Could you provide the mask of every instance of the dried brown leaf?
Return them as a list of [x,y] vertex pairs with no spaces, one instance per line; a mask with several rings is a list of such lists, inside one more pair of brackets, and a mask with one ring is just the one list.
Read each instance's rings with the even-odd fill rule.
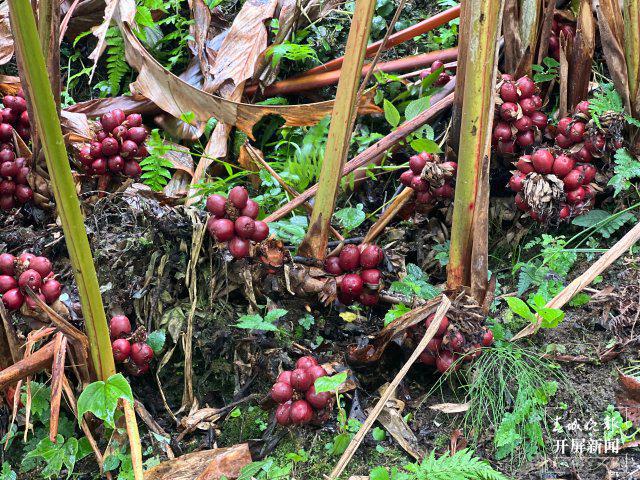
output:
[[8,3],[5,1],[0,4],[0,65],[3,65],[9,62],[13,56],[14,52],[14,47],[13,36],[10,25]]

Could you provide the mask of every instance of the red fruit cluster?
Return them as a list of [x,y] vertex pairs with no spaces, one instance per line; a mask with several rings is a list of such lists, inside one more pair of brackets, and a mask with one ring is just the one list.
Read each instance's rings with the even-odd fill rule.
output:
[[250,253],[251,241],[262,242],[269,236],[269,228],[266,222],[256,220],[259,213],[259,204],[249,197],[247,189],[241,186],[236,186],[229,191],[228,199],[221,195],[213,194],[207,198],[206,207],[211,215],[207,223],[207,229],[211,237],[220,242],[227,242],[227,247],[232,256],[237,259],[246,258]]
[[7,309],[11,311],[19,310],[25,302],[29,309],[36,309],[36,304],[26,292],[27,287],[31,288],[38,298],[48,304],[54,303],[61,294],[62,286],[55,277],[50,260],[43,256],[37,256],[26,252],[16,257],[8,253],[0,254],[0,292],[2,296],[2,301]]
[[[456,362],[460,357],[467,361],[472,361],[480,355],[483,346],[487,347],[493,344],[493,333],[484,327],[482,331],[473,340],[466,337],[444,316],[439,328],[434,337],[420,355],[418,361],[426,365],[435,366],[440,373],[444,373],[452,368],[453,364],[457,363],[453,368],[458,369],[461,364]],[[429,327],[436,314],[431,314],[425,321],[424,327],[415,328],[408,334],[413,336],[414,341],[418,341],[423,337],[425,329]]]
[[378,303],[380,290],[382,286],[382,274],[378,267],[384,256],[382,249],[375,245],[369,245],[363,244],[358,246],[351,244],[347,244],[341,250],[338,256],[330,256],[325,259],[324,268],[327,273],[336,276],[339,289],[338,294],[339,301],[345,305],[350,305],[356,301],[365,306],[372,306]]
[[439,86],[444,86],[449,82],[451,78],[450,73],[444,70],[444,66],[443,62],[439,60],[435,60],[430,67],[424,70],[420,74],[420,78],[423,79],[436,71],[441,70],[434,84],[434,85]]
[[439,201],[451,199],[454,197],[454,181],[457,170],[457,163],[452,161],[446,162],[441,162],[439,157],[425,152],[410,157],[409,162],[410,169],[401,174],[400,179],[402,184],[413,189],[416,193],[416,197],[415,201],[418,206],[425,205],[431,205]]
[[127,115],[120,109],[115,109],[110,112],[103,114],[99,121],[99,129],[90,145],[86,145],[81,148],[79,154],[80,161],[89,175],[102,175],[106,174],[113,175],[121,174],[131,178],[138,178],[142,172],[139,162],[149,155],[145,143],[148,134],[147,130],[142,123],[142,115],[135,113]]
[[284,426],[307,424],[316,418],[322,418],[332,399],[332,392],[316,393],[314,384],[316,379],[328,375],[325,370],[311,355],[299,358],[293,371],[282,371],[270,391],[270,396],[278,405],[275,414],[277,423]]
[[[509,182],[509,188],[516,193],[515,201],[518,208],[523,211],[528,212],[535,221],[545,222],[550,220],[561,221],[574,217],[586,212],[593,206],[595,191],[593,184],[597,171],[596,167],[590,163],[582,162],[577,155],[566,154],[552,149],[540,148],[531,155],[524,155],[514,164],[516,168]],[[527,182],[539,180],[536,174],[545,176],[548,181],[562,188],[562,192],[554,197],[557,200],[554,205],[547,206],[542,210],[535,207],[535,198],[530,197],[536,193],[527,189]],[[557,219],[546,218],[550,214],[557,214]]]
[[522,149],[530,147],[540,138],[548,123],[548,117],[541,111],[543,100],[538,94],[538,88],[535,82],[527,76],[523,76],[516,81],[509,75],[502,75],[502,79],[497,86],[498,94],[495,111],[496,115],[492,135],[492,143],[499,154],[506,155],[511,155]]
[[549,55],[559,62],[560,58],[560,35],[563,34],[567,40],[575,38],[575,26],[570,22],[558,16],[553,19],[551,34],[549,38]]
[[11,95],[5,95],[2,100],[3,107],[0,125],[0,142],[13,143],[13,130],[27,143],[30,137],[30,123],[27,110],[27,106],[23,90],[19,89],[15,96]]
[[125,315],[117,315],[112,317],[109,323],[110,337],[112,341],[112,349],[115,362],[123,364],[128,372],[134,376],[139,376],[147,373],[150,367],[150,363],[154,357],[153,349],[146,342],[146,332],[135,332],[132,336],[132,328],[130,320]]
[[549,126],[548,132],[554,139],[556,145],[562,149],[569,150],[571,155],[579,162],[590,163],[596,158],[602,157],[607,149],[616,150],[623,147],[621,140],[612,137],[609,143],[604,131],[594,127],[590,121],[589,106],[589,102],[585,100],[581,102],[577,105],[573,115],[561,118],[556,126]]
[[28,182],[28,176],[30,172],[30,168],[26,165],[25,159],[21,157],[17,159],[14,151],[13,144],[7,143],[0,144],[0,209],[6,211],[10,211],[18,205],[22,205],[29,202],[33,199],[33,192]]

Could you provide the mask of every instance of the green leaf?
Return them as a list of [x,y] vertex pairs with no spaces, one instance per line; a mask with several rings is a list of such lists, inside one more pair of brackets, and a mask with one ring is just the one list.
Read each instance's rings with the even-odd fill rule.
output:
[[272,331],[277,331],[279,330],[276,326],[269,322],[265,320],[262,316],[257,314],[251,315],[245,315],[240,317],[238,323],[234,325],[237,328],[249,330]]
[[335,212],[334,215],[335,218],[346,231],[351,231],[358,227],[364,222],[366,218],[366,214],[363,208],[363,204],[359,204],[354,208],[352,207],[344,208]]
[[370,471],[369,478],[371,480],[390,480],[389,474],[386,468],[384,467],[377,467]]
[[337,456],[342,455],[348,446],[351,440],[352,435],[348,433],[342,433],[335,436],[332,447],[330,451],[331,455]]
[[424,138],[419,138],[411,141],[410,144],[413,150],[419,153],[423,152],[432,153],[439,153],[441,152],[440,148],[436,142],[430,139]]
[[328,392],[332,392],[338,390],[341,385],[347,380],[347,372],[343,372],[332,376],[326,376],[320,377],[316,379],[314,385],[317,393]]
[[631,155],[627,149],[619,149],[614,155],[614,163],[615,161],[614,171],[615,175],[609,180],[608,185],[614,187],[614,196],[616,196],[623,191],[628,190],[632,185],[631,180],[640,177],[640,162],[638,159]]
[[0,472],[0,480],[17,480],[17,474],[12,470],[11,465],[7,462],[3,462],[2,464],[2,468]]
[[608,238],[625,224],[635,221],[635,216],[630,212],[624,212],[616,214],[611,214],[603,210],[595,209],[575,218],[572,222],[572,224],[588,228],[596,227],[593,233],[599,233],[604,238]]
[[381,428],[377,427],[372,430],[372,437],[377,441],[381,441],[385,440],[386,436],[386,431]]
[[385,118],[390,125],[395,128],[399,125],[400,121],[400,115],[396,107],[388,100],[384,98],[383,106]]
[[63,464],[68,470],[69,474],[73,471],[77,459],[78,443],[77,438],[71,438],[66,441],[62,435],[57,435],[55,444],[47,437],[39,441],[37,446],[25,455],[24,459],[42,459],[45,465],[40,474],[43,478],[60,478],[60,474]]
[[384,320],[384,325],[385,327],[393,321],[411,310],[411,309],[402,303],[398,303],[400,304],[393,305],[391,309],[389,309],[385,315]]
[[155,330],[148,334],[147,338],[147,342],[154,352],[156,356],[160,353],[164,347],[166,339],[166,331],[162,330]]
[[266,322],[272,323],[284,316],[288,313],[288,311],[284,309],[272,309],[266,314],[265,318],[264,318]]
[[542,328],[554,328],[558,326],[560,322],[564,319],[565,315],[563,311],[559,309],[542,307],[537,309],[538,315],[542,318],[541,325]]
[[405,112],[405,116],[406,120],[410,120],[414,118],[419,114],[424,111],[428,109],[430,105],[430,97],[426,96],[412,101],[406,106]]
[[535,321],[535,317],[533,313],[527,304],[522,300],[516,297],[506,297],[507,304],[512,311],[518,315],[530,321]]
[[114,416],[118,403],[118,399],[128,399],[132,404],[134,400],[131,388],[129,384],[122,374],[118,373],[109,377],[106,381],[100,381],[94,382],[89,385],[83,390],[78,399],[77,406],[79,423],[82,419],[83,415],[87,412],[91,412],[97,417],[105,421],[109,426],[114,427]]

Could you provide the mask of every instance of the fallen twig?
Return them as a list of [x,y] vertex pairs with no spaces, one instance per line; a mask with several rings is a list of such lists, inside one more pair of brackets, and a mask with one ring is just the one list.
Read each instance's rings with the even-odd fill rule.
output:
[[376,221],[370,228],[364,239],[363,243],[371,243],[384,229],[404,206],[412,197],[414,192],[412,188],[406,186],[399,195],[395,197],[386,210],[380,215]]
[[0,390],[9,385],[16,383],[16,382],[41,371],[52,364],[55,348],[55,341],[50,341],[41,348],[32,354],[15,363],[4,370],[0,371]]

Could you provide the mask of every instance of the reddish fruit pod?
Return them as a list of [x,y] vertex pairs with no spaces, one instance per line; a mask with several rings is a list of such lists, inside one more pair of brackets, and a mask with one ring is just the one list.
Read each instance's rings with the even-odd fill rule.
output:
[[130,140],[125,140],[122,144],[120,148],[120,155],[124,158],[132,158],[137,156],[138,150],[138,145],[134,142]]
[[376,289],[380,286],[381,274],[380,270],[372,268],[373,269],[366,269],[361,271],[360,276],[365,285],[369,288]]
[[524,212],[530,210],[530,206],[528,205],[523,197],[519,192],[515,197],[515,202],[518,209]]
[[14,195],[17,201],[21,204],[25,204],[33,199],[33,191],[29,186],[20,184],[16,186],[16,190]]
[[2,296],[2,301],[5,306],[8,310],[13,311],[20,309],[24,301],[24,296],[20,290],[15,288],[5,292]]
[[439,198],[444,199],[450,199],[454,197],[454,191],[453,187],[449,184],[445,183],[445,184],[437,188],[433,191],[433,195],[434,195]]
[[312,408],[306,400],[298,400],[291,405],[290,414],[290,418],[292,423],[297,425],[302,424],[308,423],[313,417],[313,412]]
[[440,373],[444,374],[446,372],[451,368],[455,360],[453,354],[448,351],[444,350],[439,353],[436,359],[436,367]]
[[582,122],[574,122],[569,129],[568,135],[571,141],[578,143],[583,141],[586,131],[586,125]]
[[117,139],[110,137],[106,137],[101,143],[102,154],[107,157],[115,155],[119,153],[119,145]]
[[358,297],[359,303],[367,307],[371,307],[377,304],[379,300],[379,293],[376,291],[363,291]]
[[315,358],[314,358],[310,356],[303,356],[305,357],[301,357],[297,360],[295,365],[296,369],[308,369],[310,368],[318,365],[318,363]]
[[555,140],[556,144],[561,148],[566,149],[570,148],[574,143],[570,138],[562,134],[558,134],[557,136],[556,134]]
[[0,270],[3,274],[8,275],[14,275],[15,271],[15,262],[16,260],[14,256],[8,253],[2,253],[0,256]]
[[442,343],[442,339],[437,337],[433,337],[427,344],[425,348],[425,351],[427,351],[434,355],[440,350]]
[[114,359],[117,363],[121,363],[125,361],[130,356],[131,352],[131,345],[129,341],[123,338],[118,338],[112,342],[112,348]]
[[45,279],[40,289],[45,299],[46,303],[51,304],[55,302],[60,296],[62,291],[62,284],[55,279],[51,278],[49,279]]
[[523,183],[527,175],[519,171],[514,173],[514,175],[510,178],[509,183],[509,187],[512,191],[516,192],[520,192],[523,188]]
[[14,131],[13,127],[9,124],[5,123],[0,123],[0,140],[7,142],[12,140],[13,135],[13,131]]
[[291,425],[290,411],[291,411],[292,402],[291,401],[281,404],[276,408],[275,417],[278,424],[282,426],[286,426]]
[[498,142],[498,146],[497,148],[498,152],[502,155],[511,155],[515,153],[516,149],[516,144],[515,140],[511,140],[507,141],[502,141]]
[[492,345],[494,340],[494,336],[492,330],[488,330],[483,334],[482,339],[482,345],[486,347],[488,347]]
[[530,115],[535,111],[537,110],[536,103],[532,98],[523,98],[518,102],[522,111],[525,115]]
[[142,144],[146,140],[147,136],[147,130],[143,127],[139,126],[137,127],[129,128],[126,132],[126,138],[131,141],[138,145]]
[[305,399],[310,405],[316,409],[322,409],[326,407],[332,397],[332,392],[326,391],[327,392],[316,393],[315,385],[311,385],[311,387],[307,391],[305,395]]
[[123,171],[125,164],[125,160],[119,155],[115,155],[107,159],[107,166],[110,171],[114,173],[119,173]]
[[291,387],[298,391],[303,392],[307,391],[314,382],[312,375],[305,369],[296,368],[291,374]]
[[235,237],[228,242],[228,247],[229,251],[234,258],[239,259],[249,256],[250,250],[250,242],[247,240],[239,237]]
[[354,297],[345,293],[341,291],[339,291],[337,295],[337,298],[340,303],[344,305],[350,305],[354,303],[355,299]]
[[575,161],[573,158],[566,155],[560,155],[555,158],[552,169],[552,173],[562,179],[571,171],[572,171],[575,165]]
[[225,217],[226,213],[225,206],[226,208],[226,199],[223,195],[213,194],[208,197],[206,201],[206,209],[212,214],[219,218]]
[[590,163],[593,161],[593,157],[591,153],[587,147],[583,146],[579,151],[574,154],[578,161],[586,163]]
[[235,237],[235,227],[234,222],[226,218],[218,219],[211,217],[207,222],[207,228],[210,234],[219,242],[223,242],[231,240]]
[[138,162],[134,160],[126,161],[123,170],[123,174],[128,177],[133,178],[138,178],[142,174],[142,170]]
[[24,252],[19,255],[18,260],[19,263],[24,266],[28,266],[30,263],[35,257],[35,255],[31,253],[28,252]]
[[431,366],[435,366],[436,364],[436,357],[425,349],[420,355],[418,359],[422,364]]
[[410,187],[417,192],[425,192],[429,189],[429,185],[425,180],[420,177],[416,176],[414,176],[411,182]]
[[412,172],[416,175],[420,175],[425,166],[427,162],[424,158],[418,155],[412,155],[409,160],[409,166]]
[[278,382],[273,385],[270,392],[270,395],[273,400],[278,403],[283,403],[288,401],[292,399],[293,394],[293,390],[292,386],[288,383],[284,382]]
[[433,195],[429,192],[418,192],[416,196],[416,203],[421,204],[427,204],[431,203],[433,199]]
[[30,268],[37,271],[42,277],[46,277],[48,274],[52,272],[52,265],[51,261],[47,258],[42,256],[37,256],[31,260],[30,264]]
[[375,245],[370,245],[365,248],[361,252],[359,261],[361,266],[364,268],[369,269],[376,267],[380,264],[384,257],[384,254],[381,248]]
[[228,196],[229,201],[237,208],[241,210],[245,207],[248,201],[249,197],[247,189],[241,186],[236,186],[231,189]]
[[560,210],[558,215],[561,220],[568,219],[571,213],[570,207],[568,205],[564,205]]
[[307,371],[311,376],[313,379],[314,383],[316,379],[327,375],[327,373],[325,369],[320,365],[315,365],[313,366],[308,368]]
[[520,93],[520,98],[525,98],[530,97],[536,93],[536,87],[535,83],[531,78],[527,76],[523,76],[516,81],[516,85]]
[[8,291],[13,289],[18,288],[18,283],[14,277],[10,275],[0,275],[0,295]]
[[339,255],[339,266],[345,271],[351,271],[357,269],[360,264],[360,252],[357,246],[352,244],[346,244],[342,249]]
[[505,142],[511,140],[512,136],[512,132],[511,128],[509,124],[504,122],[497,122],[493,129],[493,139],[497,141],[501,141]]
[[501,85],[499,94],[502,100],[506,102],[511,102],[516,103],[519,99],[519,95],[517,89],[516,84],[511,81],[506,81]]
[[340,284],[340,288],[342,292],[352,297],[357,297],[362,293],[363,287],[363,281],[360,275],[351,273],[344,276]]
[[108,112],[103,114],[100,119],[100,123],[103,129],[107,132],[111,132],[114,128],[120,124],[114,116],[112,112]]
[[504,102],[500,107],[500,111],[499,113],[501,118],[505,121],[510,122],[516,119],[518,115],[518,105],[513,102]]
[[533,111],[529,116],[532,122],[538,129],[543,130],[547,127],[548,122],[548,118],[543,112],[537,111]]
[[235,222],[235,231],[238,236],[242,238],[247,239],[251,238],[255,231],[255,221],[251,218],[247,216],[239,216]]
[[253,219],[257,218],[257,217],[259,213],[259,204],[253,200],[249,199],[246,205],[242,210],[240,215],[247,216]]
[[111,113],[115,121],[118,123],[116,124],[121,124],[126,120],[126,116],[123,110],[119,109],[115,109],[111,111]]
[[344,272],[340,266],[340,262],[338,257],[334,256],[330,256],[325,259],[324,264],[324,268],[327,273],[334,275],[340,275]]
[[125,337],[131,334],[132,329],[130,320],[124,315],[115,315],[110,319],[109,323],[110,337],[114,339],[118,338]]
[[262,221],[255,221],[255,227],[254,232],[250,240],[257,242],[261,242],[265,240],[269,235],[269,228],[268,224]]
[[404,186],[409,187],[410,187],[413,180],[415,176],[412,170],[408,170],[404,172],[403,172],[400,177],[400,181]]
[[553,167],[554,159],[555,161],[553,154],[548,150],[543,148],[537,150],[532,154],[531,158],[533,166],[536,172],[543,174],[551,173]]
[[100,158],[95,160],[94,160],[91,165],[91,169],[94,174],[101,175],[106,173],[108,168],[108,166],[107,162],[104,158]]
[[597,173],[597,170],[595,166],[588,164],[584,165],[581,165],[576,168],[578,171],[582,172],[584,176],[583,185],[588,185],[594,180]]
[[18,280],[19,287],[22,289],[26,289],[28,287],[35,291],[39,290],[42,283],[42,277],[37,271],[30,268],[22,273],[19,277]]
[[563,179],[564,187],[564,191],[567,192],[572,191],[576,189],[582,185],[584,181],[584,176],[583,172],[577,169],[572,169]]
[[276,383],[277,382],[282,382],[286,383],[291,384],[291,371],[282,371],[278,376]]
[[582,203],[585,199],[586,195],[585,189],[581,186],[576,189],[566,193],[566,199],[567,203],[574,205]]
[[125,120],[129,128],[134,127],[138,127],[142,126],[142,117],[140,114],[136,113],[132,113],[127,116]]
[[448,333],[448,342],[449,348],[453,351],[457,352],[462,350],[465,344],[465,340],[463,336],[460,332],[457,331]]
[[[440,326],[437,331],[436,334],[437,337],[441,337],[445,334],[447,330],[449,325],[449,321],[447,317],[446,316],[442,318],[442,320]],[[435,317],[435,313],[430,315],[429,315],[425,321],[425,327],[428,328]]]
[[515,167],[521,172],[526,175],[527,174],[535,171],[535,170],[531,161],[531,155],[522,155],[515,164]]
[[535,137],[532,130],[528,130],[526,131],[520,132],[516,134],[516,143],[521,147],[527,147],[533,145],[535,141]]
[[533,121],[532,121],[531,117],[527,116],[522,116],[521,118],[517,119],[514,123],[515,128],[520,132],[525,132],[531,129],[534,125]]
[[431,65],[430,69],[431,69],[432,72],[434,72],[441,68],[444,68],[444,63],[440,60],[435,60]]
[[154,356],[153,350],[147,343],[143,342],[136,342],[131,347],[131,360],[139,366],[145,365],[150,363]]

